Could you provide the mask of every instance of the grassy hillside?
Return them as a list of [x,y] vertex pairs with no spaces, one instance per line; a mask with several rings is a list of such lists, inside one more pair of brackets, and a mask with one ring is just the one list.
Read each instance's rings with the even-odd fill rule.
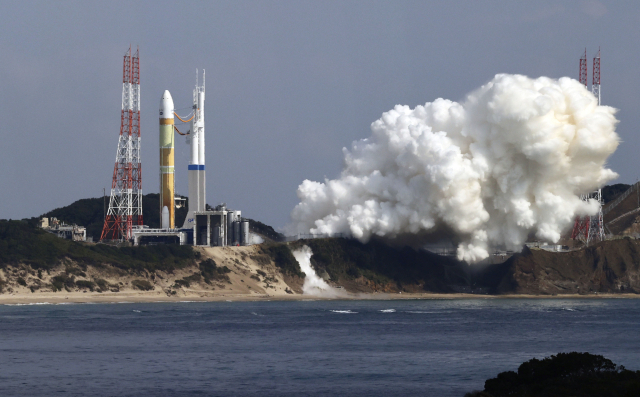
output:
[[102,244],[95,245],[83,244],[63,239],[39,229],[27,222],[0,220],[0,268],[7,265],[23,263],[28,264],[35,268],[49,269],[57,265],[66,258],[76,261],[82,265],[90,265],[109,264],[124,269],[151,270],[158,269],[167,270],[173,268],[180,268],[194,263],[197,255],[190,246],[166,245],[119,248]]
[[409,247],[401,248],[393,248],[376,239],[364,244],[356,240],[332,238],[305,240],[292,243],[293,248],[306,244],[313,250],[312,263],[317,270],[326,271],[332,280],[339,282],[347,282],[362,278],[366,279],[377,286],[387,286],[393,289],[402,290],[407,288],[413,290],[417,289],[436,292],[453,292],[455,287],[470,287],[471,283],[469,271],[469,266],[452,258],[441,256],[425,251],[417,251]]

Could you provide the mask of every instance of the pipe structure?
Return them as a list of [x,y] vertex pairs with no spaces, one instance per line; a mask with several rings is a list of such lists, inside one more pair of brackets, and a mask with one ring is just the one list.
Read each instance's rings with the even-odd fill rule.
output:
[[[172,229],[175,228],[175,191],[174,148],[174,104],[170,92],[165,90],[160,102],[159,115],[159,137],[160,159],[160,219],[163,219],[163,208],[167,207],[169,218],[168,227]],[[163,224],[164,227],[168,226]]]

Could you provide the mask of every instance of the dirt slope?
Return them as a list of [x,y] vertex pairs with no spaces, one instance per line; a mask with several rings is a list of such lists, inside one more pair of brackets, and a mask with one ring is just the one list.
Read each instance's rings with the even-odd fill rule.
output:
[[554,253],[538,249],[532,250],[525,248],[521,254],[515,255],[502,265],[495,266],[482,275],[484,283],[491,285],[493,292],[500,293],[535,294],[584,294],[607,293],[640,293],[640,240],[621,238],[623,239],[605,241],[584,249],[570,252]]

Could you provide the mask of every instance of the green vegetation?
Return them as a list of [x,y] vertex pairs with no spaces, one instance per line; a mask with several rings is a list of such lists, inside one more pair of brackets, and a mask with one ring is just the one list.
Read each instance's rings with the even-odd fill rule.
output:
[[[101,235],[104,222],[104,214],[109,202],[109,196],[105,198],[101,197],[97,198],[81,199],[67,206],[55,209],[44,214],[39,218],[46,217],[55,217],[59,220],[69,224],[75,224],[86,227],[88,237],[92,236],[94,241],[98,241]],[[152,228],[160,227],[159,194],[144,194],[142,201],[144,217],[144,223]],[[187,213],[187,206],[176,209],[175,216],[176,225],[182,225]],[[29,221],[35,224],[37,220],[34,218]]]
[[89,289],[90,291],[94,291],[95,289],[96,283],[93,282],[88,280],[79,280],[77,281],[76,282],[76,286],[81,289]]
[[200,263],[199,267],[202,276],[207,284],[211,284],[211,280],[229,281],[229,277],[227,275],[231,270],[226,266],[218,267],[216,263],[213,259],[206,259]]
[[455,259],[441,256],[424,251],[417,251],[407,246],[401,249],[391,247],[379,241],[372,240],[366,244],[350,239],[312,239],[295,243],[294,247],[306,244],[312,249],[313,253],[311,260],[314,267],[325,270],[333,280],[351,280],[362,276],[379,285],[395,283],[400,287],[404,285],[415,284],[423,284],[425,289],[445,292],[449,290],[448,284],[467,284],[466,276],[461,269],[461,265]]
[[602,356],[585,353],[572,352],[559,354],[540,360],[535,358],[520,365],[517,372],[509,371],[500,373],[496,378],[488,379],[485,383],[484,391],[467,393],[465,397],[559,397],[570,396],[593,397],[628,397],[640,395],[640,371],[629,371],[622,366],[618,366]]
[[[46,232],[27,222],[0,220],[0,269],[7,265],[23,263],[31,265],[35,269],[50,269],[60,264],[67,258],[79,263],[83,266],[109,264],[124,270],[162,270],[171,272],[175,269],[194,264],[197,255],[190,246],[168,245],[117,248],[113,246],[103,244],[89,245],[61,239],[54,235]],[[76,268],[68,268],[67,273],[85,277],[84,272]]]
[[284,235],[275,231],[272,227],[265,224],[261,222],[248,218],[243,218],[249,221],[249,225],[250,231],[257,233],[270,239],[277,242],[284,241]]
[[632,186],[625,184],[614,184],[612,185],[608,185],[602,188],[602,198],[605,204],[613,200],[620,194],[628,190]]
[[71,289],[76,287],[75,279],[74,275],[70,276],[64,273],[51,278],[51,287],[54,292],[59,291],[63,289],[70,291]]
[[301,270],[297,261],[286,244],[280,244],[276,243],[264,247],[263,251],[271,257],[277,267],[281,269],[282,272],[288,275],[301,277],[304,278],[304,274]]
[[142,279],[135,279],[137,280],[132,280],[131,283],[132,287],[143,291],[150,291],[154,289],[154,286],[149,281]]
[[194,282],[199,282],[202,278],[201,274],[197,273],[196,273],[192,275],[178,280],[175,280],[174,288],[186,287],[190,287],[191,283]]

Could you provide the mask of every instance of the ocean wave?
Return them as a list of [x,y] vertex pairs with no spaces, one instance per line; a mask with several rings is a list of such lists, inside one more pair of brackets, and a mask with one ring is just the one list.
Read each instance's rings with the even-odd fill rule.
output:
[[397,311],[394,309],[381,309],[383,310],[378,310],[382,313],[394,313]]
[[359,312],[355,312],[350,310],[329,310],[334,313],[347,314],[356,314]]

